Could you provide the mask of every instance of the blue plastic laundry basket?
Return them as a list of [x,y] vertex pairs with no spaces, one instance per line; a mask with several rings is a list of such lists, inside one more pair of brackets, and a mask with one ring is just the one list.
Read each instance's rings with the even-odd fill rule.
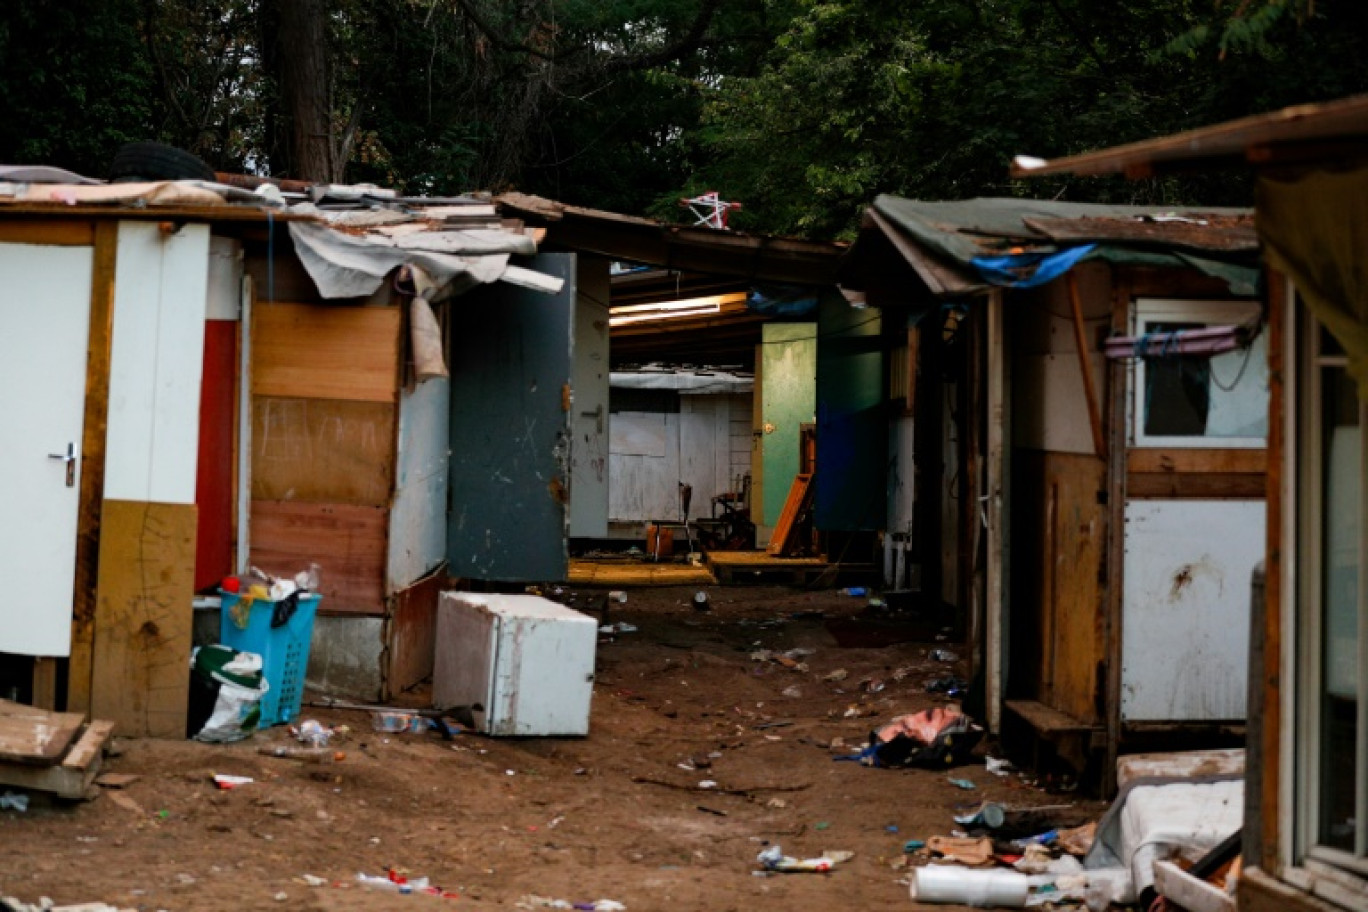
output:
[[260,727],[265,727],[286,723],[298,716],[301,708],[314,619],[321,596],[313,593],[301,595],[296,610],[284,625],[272,629],[271,621],[277,602],[257,598],[251,603],[245,628],[238,625],[234,610],[241,600],[240,594],[221,591],[220,641],[238,651],[253,652],[262,656],[264,676],[269,686],[260,706]]

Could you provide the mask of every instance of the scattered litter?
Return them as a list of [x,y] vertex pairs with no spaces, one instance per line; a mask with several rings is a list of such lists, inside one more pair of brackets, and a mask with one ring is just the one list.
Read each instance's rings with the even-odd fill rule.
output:
[[905,841],[903,848],[904,853],[912,853],[926,848],[926,842],[922,840],[912,839]]
[[1080,857],[1086,855],[1091,848],[1096,836],[1097,822],[1093,821],[1081,826],[1059,831],[1056,843],[1064,852]]
[[389,733],[420,733],[426,731],[429,727],[429,720],[420,713],[389,710],[380,710],[372,713],[372,726],[375,731]]
[[1004,824],[1006,817],[1005,809],[1001,804],[986,801],[967,814],[955,815],[953,819],[961,825],[972,828],[978,828],[997,829]]
[[718,788],[718,783],[714,780],[703,780],[698,783],[698,789],[714,789]]
[[988,865],[993,861],[994,852],[992,840],[986,836],[978,838],[943,836],[933,836],[926,840],[926,848],[937,855],[941,856],[943,861],[956,863],[973,867]]
[[796,684],[782,690],[782,696],[789,698],[800,698],[802,695],[802,690]]
[[222,790],[230,790],[247,784],[251,784],[256,781],[250,777],[221,774],[214,774],[213,780],[218,788]]
[[814,829],[818,831],[822,831],[827,829],[830,827],[830,823],[826,821],[821,821],[815,825]]
[[639,628],[637,626],[624,622],[619,622],[611,624],[603,625],[599,627],[599,632],[608,635],[624,634],[637,632]]
[[780,846],[776,844],[768,847],[759,853],[756,860],[763,870],[785,873],[812,872],[821,873],[828,872],[836,865],[853,858],[853,852],[845,851],[829,851],[816,858],[800,859],[784,855]]
[[902,666],[895,670],[890,676],[894,682],[900,682],[912,674],[914,670],[914,668],[910,666]]
[[899,827],[895,824],[890,824],[885,827],[885,831],[896,835],[899,831]]
[[700,805],[696,806],[697,811],[708,813],[715,816],[724,817],[728,816],[726,811],[715,809]]
[[822,680],[828,682],[839,682],[845,680],[848,676],[848,671],[843,668],[833,671],[822,677]]
[[28,811],[29,801],[29,795],[21,793],[10,792],[8,790],[0,795],[0,810],[7,809],[11,809],[22,813]]
[[985,758],[985,766],[987,771],[992,774],[999,776],[1006,776],[1016,769],[1009,760],[1005,759],[995,758],[990,756]]
[[967,779],[950,777],[948,780],[951,784],[960,789],[965,790],[972,790],[976,789],[976,784]]
[[963,678],[953,675],[928,680],[925,686],[926,693],[942,693],[954,699],[959,699],[967,692],[968,684]]
[[707,592],[700,590],[693,595],[693,606],[695,610],[702,611],[709,611],[711,607]]
[[860,681],[860,689],[865,692],[871,694],[878,693],[884,690],[886,686],[883,681],[877,678],[868,678]]
[[840,590],[840,594],[849,597],[863,597],[869,595],[869,589],[866,587],[848,587]]
[[916,765],[943,768],[968,761],[971,752],[985,732],[968,717],[953,708],[938,706],[920,713],[901,716],[870,733],[868,744],[858,757],[864,765],[891,767]]
[[325,878],[320,877],[311,874],[305,873],[297,880],[308,886],[317,888],[326,886],[328,882]]
[[337,751],[324,747],[295,746],[287,745],[258,747],[258,754],[272,757],[298,760],[310,763],[329,763],[342,762],[347,758],[345,752]]
[[928,654],[928,658],[934,661],[949,663],[958,661],[958,655],[951,650],[937,648],[931,650]]
[[581,910],[581,912],[626,912],[627,906],[617,901],[609,899],[601,899],[594,902],[574,903],[561,899],[554,899],[530,894],[524,896],[515,904],[515,908],[527,910],[545,908],[565,910]]
[[345,725],[334,728],[326,726],[316,720],[310,719],[290,727],[291,734],[298,741],[316,747],[326,747],[334,737],[345,736],[349,731]]
[[774,797],[769,799],[766,803],[766,807],[773,809],[785,809],[788,805],[787,801],[781,798]]
[[361,872],[356,875],[356,884],[363,888],[377,891],[404,894],[423,894],[452,899],[459,899],[459,894],[447,891],[431,884],[428,877],[411,878],[395,869],[390,869],[386,875],[369,875]]

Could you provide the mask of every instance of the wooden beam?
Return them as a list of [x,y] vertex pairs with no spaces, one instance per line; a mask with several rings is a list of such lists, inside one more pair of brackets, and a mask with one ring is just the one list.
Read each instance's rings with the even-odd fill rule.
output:
[[57,659],[49,657],[35,657],[33,661],[32,686],[32,705],[38,708],[46,710],[55,710],[57,698]]
[[[1124,564],[1125,554],[1125,502],[1127,495],[1127,478],[1125,468],[1127,436],[1126,368],[1123,362],[1110,363],[1107,426],[1110,448],[1107,452],[1106,493],[1106,554],[1103,565],[1104,576],[1103,591],[1105,684],[1103,693],[1105,736],[1102,778],[1102,797],[1109,800],[1116,792],[1116,763],[1122,734],[1121,711]],[[1112,328],[1113,332],[1125,332],[1128,325],[1132,291],[1128,280],[1113,270]]]
[[66,706],[69,711],[88,714],[91,702],[94,624],[96,610],[107,429],[118,222],[102,219],[95,227],[90,323],[88,343],[86,387],[81,450],[83,462],[80,478],[76,559],[73,600],[73,623]]
[[1288,464],[1296,465],[1287,432],[1287,372],[1296,368],[1286,357],[1287,343],[1296,339],[1296,334],[1287,332],[1289,324],[1296,319],[1296,309],[1287,296],[1287,278],[1270,269],[1267,277],[1268,298],[1269,418],[1267,448],[1265,598],[1262,678],[1254,684],[1264,692],[1258,744],[1248,746],[1259,753],[1259,781],[1245,783],[1247,788],[1259,789],[1261,867],[1270,874],[1280,871],[1280,827],[1287,809],[1280,805],[1282,717],[1281,686],[1293,687],[1293,680],[1282,681],[1282,635],[1283,587],[1288,571],[1283,561],[1295,560],[1295,554],[1283,554],[1285,526],[1297,520],[1284,499],[1296,479],[1287,476]]
[[1127,479],[1127,496],[1133,499],[1212,499],[1263,500],[1266,494],[1267,482],[1265,474],[1203,473],[1173,474],[1169,473],[1129,473]]
[[1100,458],[1106,459],[1107,451],[1103,434],[1099,403],[1093,375],[1089,351],[1086,341],[1085,327],[1077,280],[1077,272],[1071,270],[1067,275],[1067,281],[1072,310],[1074,335],[1087,404],[1095,454]]
[[1266,449],[1184,449],[1138,448],[1129,450],[1126,457],[1126,470],[1132,474],[1155,473],[1182,474],[1262,474],[1268,469],[1269,459]]
[[0,243],[17,243],[48,246],[92,246],[95,242],[95,223],[87,220],[57,220],[33,219],[29,220],[7,220],[0,223]]

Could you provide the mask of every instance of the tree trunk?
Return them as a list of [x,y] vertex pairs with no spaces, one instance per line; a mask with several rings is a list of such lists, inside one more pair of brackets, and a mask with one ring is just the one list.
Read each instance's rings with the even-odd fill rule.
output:
[[342,163],[334,156],[331,80],[327,42],[327,0],[275,0],[262,4],[264,48],[269,48],[268,62],[276,83],[275,108],[276,134],[273,138],[272,171],[274,175],[321,182],[335,182],[341,179]]

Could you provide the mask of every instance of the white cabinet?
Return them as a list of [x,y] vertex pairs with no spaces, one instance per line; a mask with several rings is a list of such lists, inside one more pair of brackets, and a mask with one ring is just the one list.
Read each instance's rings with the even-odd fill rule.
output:
[[593,684],[598,622],[593,618],[537,596],[443,592],[438,607],[433,696],[437,708],[481,704],[484,708],[481,731],[493,735],[524,736],[587,735]]

